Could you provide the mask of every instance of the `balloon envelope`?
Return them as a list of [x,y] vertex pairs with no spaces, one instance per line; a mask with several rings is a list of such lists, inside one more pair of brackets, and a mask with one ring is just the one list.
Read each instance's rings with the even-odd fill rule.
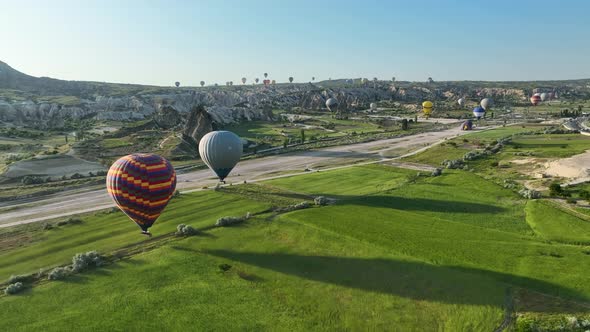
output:
[[247,78],[243,77],[241,80],[243,84],[245,84],[247,80]]
[[484,98],[480,103],[480,105],[483,109],[487,111],[490,107],[491,107],[492,103],[491,99],[487,98]]
[[472,120],[468,120],[464,122],[461,127],[461,130],[472,130],[473,128],[473,124]]
[[222,181],[226,178],[241,158],[243,145],[241,139],[234,133],[227,131],[214,131],[203,136],[199,143],[199,153],[203,161],[217,174],[218,178]]
[[484,116],[486,111],[485,110],[483,107],[479,106],[475,108],[474,107],[473,113],[475,117],[479,119],[480,118]]
[[175,82],[175,86],[178,87],[180,86],[180,82]]
[[155,154],[131,154],[123,157],[114,162],[108,171],[106,182],[108,192],[118,207],[146,233],[165,208],[174,193],[176,186],[176,173],[169,161]]
[[458,103],[460,106],[464,106],[465,102],[465,99],[464,98],[460,98],[458,101]]
[[533,95],[530,99],[530,101],[533,106],[537,106],[541,101],[541,99],[540,95]]
[[372,103],[370,104],[370,108],[372,111],[376,111],[377,109],[377,105],[376,103]]
[[327,108],[331,111],[332,111],[336,108],[337,108],[339,103],[337,99],[335,98],[330,98],[326,100],[325,104]]
[[543,101],[547,100],[548,96],[548,94],[546,93],[541,93],[540,95],[541,101]]
[[205,82],[204,81],[200,81],[200,85],[203,86],[205,85]]

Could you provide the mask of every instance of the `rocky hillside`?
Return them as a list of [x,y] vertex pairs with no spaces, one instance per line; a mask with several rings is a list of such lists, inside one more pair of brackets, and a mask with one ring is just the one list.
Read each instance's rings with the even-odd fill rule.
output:
[[364,84],[359,79],[326,81],[315,84],[283,84],[267,87],[261,85],[208,87],[202,88],[175,88],[89,82],[67,81],[43,77],[39,78],[23,74],[0,61],[0,123],[7,125],[25,125],[40,128],[60,128],[67,118],[127,121],[152,118],[166,126],[165,114],[171,114],[172,110],[185,118],[195,106],[204,105],[214,123],[225,124],[253,120],[272,120],[272,109],[291,109],[297,107],[305,109],[323,109],[327,98],[336,97],[340,102],[339,109],[347,111],[368,108],[369,102],[389,100],[399,103],[416,105],[427,99],[451,104],[461,97],[477,100],[488,96],[501,103],[526,103],[534,90],[559,91],[562,97],[585,98],[590,96],[590,80],[544,82],[538,84],[534,82],[446,82],[424,83],[372,81]]

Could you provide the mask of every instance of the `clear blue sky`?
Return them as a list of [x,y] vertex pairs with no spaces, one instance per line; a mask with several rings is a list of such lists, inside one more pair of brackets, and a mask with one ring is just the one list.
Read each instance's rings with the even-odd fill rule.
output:
[[156,1],[150,0],[52,1],[0,0],[0,60],[28,74],[66,79],[169,85],[178,80],[184,85],[197,85],[200,80],[223,83],[232,79],[236,85],[244,75],[250,81],[266,72],[280,83],[292,75],[299,83],[315,79],[362,77],[422,81],[431,76],[436,80],[518,80],[590,78],[590,0],[542,1],[515,0],[511,1],[379,0],[330,0]]

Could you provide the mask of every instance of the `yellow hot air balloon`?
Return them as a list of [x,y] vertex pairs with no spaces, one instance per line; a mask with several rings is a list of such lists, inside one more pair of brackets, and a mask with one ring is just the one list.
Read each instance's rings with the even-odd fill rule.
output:
[[430,116],[432,112],[433,108],[433,103],[430,101],[424,101],[422,104],[423,109],[423,113],[426,119],[428,119]]

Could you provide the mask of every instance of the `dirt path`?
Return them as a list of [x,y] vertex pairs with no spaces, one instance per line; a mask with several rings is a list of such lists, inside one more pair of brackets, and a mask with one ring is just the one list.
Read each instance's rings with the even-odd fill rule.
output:
[[[423,133],[409,136],[356,144],[332,147],[322,149],[278,155],[242,161],[232,172],[227,182],[235,183],[252,182],[303,174],[308,174],[305,169],[325,170],[342,168],[385,161],[391,161],[415,154],[423,151],[450,138],[469,133],[456,128],[441,131]],[[0,228],[52,219],[84,212],[96,211],[113,206],[112,200],[107,194],[105,190],[95,190],[79,193],[66,193],[24,204],[19,201],[11,202],[10,206],[22,206],[0,213]],[[205,186],[210,187],[216,185],[218,181],[212,172],[207,169],[178,175],[177,189],[183,192],[199,190]],[[408,153],[394,158],[384,159],[375,148],[386,145],[388,149],[402,148],[412,150]],[[276,176],[271,176],[278,171],[293,171],[293,173]]]

